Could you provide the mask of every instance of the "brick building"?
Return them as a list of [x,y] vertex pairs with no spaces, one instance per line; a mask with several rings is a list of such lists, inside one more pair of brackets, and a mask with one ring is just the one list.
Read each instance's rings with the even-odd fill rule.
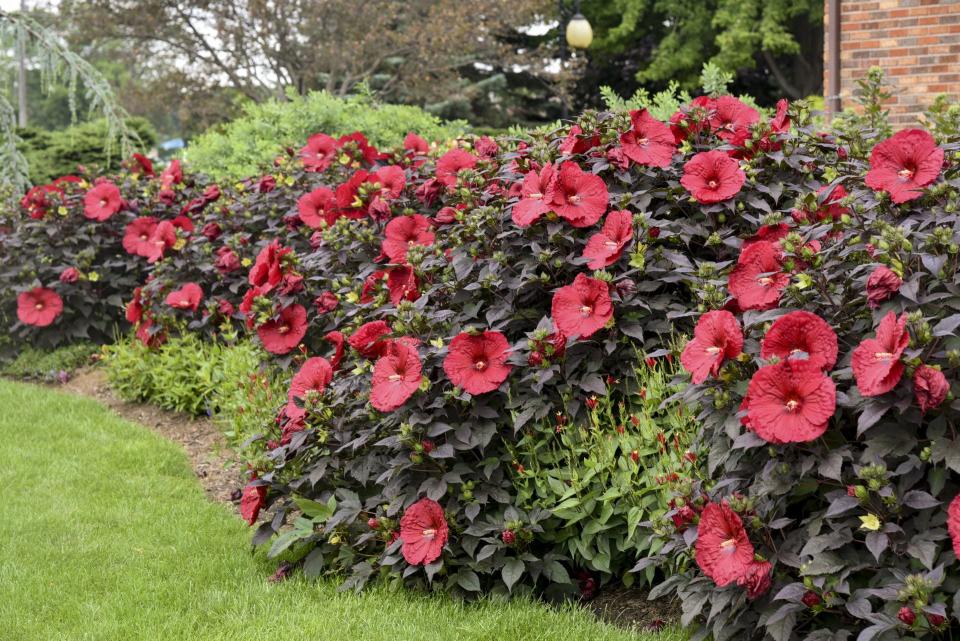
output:
[[[910,126],[938,94],[960,95],[960,0],[826,0],[825,5],[825,45],[824,84],[828,110],[836,105],[831,96],[839,95],[841,109],[850,105],[856,81],[873,65],[884,69],[894,95],[889,102],[890,118],[896,127]],[[830,19],[839,15],[839,34],[834,34]],[[837,69],[838,84],[831,85],[831,72]],[[839,49],[839,61],[833,60],[833,48]]]

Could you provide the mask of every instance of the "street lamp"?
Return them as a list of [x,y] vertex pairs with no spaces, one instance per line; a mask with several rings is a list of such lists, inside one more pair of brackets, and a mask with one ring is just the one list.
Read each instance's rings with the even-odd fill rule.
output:
[[[561,28],[568,13],[567,4],[564,0],[558,0],[558,15],[559,19],[558,36],[561,66],[568,57],[568,47],[575,49],[585,49],[589,47],[593,38],[592,27],[580,10],[580,0],[574,0],[573,14],[568,21],[565,29]],[[561,96],[561,115],[565,120],[568,116],[568,106],[565,99]]]

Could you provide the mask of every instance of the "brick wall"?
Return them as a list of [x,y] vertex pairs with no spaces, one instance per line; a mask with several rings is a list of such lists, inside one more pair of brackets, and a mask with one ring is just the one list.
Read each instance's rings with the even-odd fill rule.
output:
[[[960,97],[960,0],[840,0],[841,23],[841,107],[851,106],[856,79],[862,78],[871,66],[883,68],[894,95],[888,103],[892,122],[898,127],[914,125],[917,118],[938,94],[945,93]],[[828,45],[829,38],[825,38],[824,93],[829,91]],[[830,19],[825,1],[825,23]]]

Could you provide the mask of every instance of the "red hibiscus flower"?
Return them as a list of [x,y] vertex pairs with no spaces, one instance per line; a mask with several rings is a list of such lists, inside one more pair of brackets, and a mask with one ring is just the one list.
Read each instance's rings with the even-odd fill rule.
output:
[[162,187],[169,188],[173,185],[182,182],[183,176],[181,164],[178,159],[173,159],[161,173],[160,180]]
[[722,96],[716,99],[710,119],[710,125],[715,134],[723,140],[735,146],[741,146],[749,136],[751,126],[759,121],[759,112],[732,96]]
[[240,507],[240,513],[243,519],[251,526],[255,524],[259,516],[260,511],[266,504],[266,500],[267,487],[263,485],[256,486],[251,484],[247,484],[242,491]]
[[322,133],[313,135],[308,138],[307,143],[300,151],[300,156],[303,162],[305,169],[312,172],[322,172],[329,168],[336,156],[337,142],[331,137]]
[[868,278],[866,284],[866,288],[868,303],[869,307],[873,309],[879,308],[881,303],[887,300],[896,294],[899,290],[903,282],[901,278],[894,272],[884,265],[879,265],[871,274]]
[[370,400],[373,407],[382,412],[391,412],[402,406],[419,388],[422,381],[422,367],[417,350],[409,341],[397,340],[389,344],[389,350],[375,362],[372,378],[372,386]]
[[[406,153],[405,155],[407,159],[415,159],[419,157],[426,156],[429,152],[429,143],[424,139],[415,133],[409,132],[404,139],[403,146]],[[412,162],[413,167],[419,167],[423,165],[426,160],[418,159]]]
[[854,351],[852,357],[852,366],[858,389],[863,396],[877,396],[888,392],[894,388],[902,377],[904,366],[900,359],[909,342],[909,334],[906,330],[907,317],[905,313],[899,318],[891,311],[881,321],[877,329],[876,337],[862,341]]
[[344,162],[343,157],[348,161],[344,164],[349,164],[354,167],[360,166],[361,163],[372,164],[380,157],[378,150],[369,143],[367,138],[360,131],[356,131],[350,134],[342,136],[337,140],[337,148],[342,157],[340,162]]
[[21,199],[20,204],[32,219],[38,220],[43,218],[46,214],[51,204],[47,197],[53,194],[62,196],[64,191],[53,185],[42,185],[31,188]]
[[412,267],[401,265],[397,265],[390,268],[387,272],[387,287],[391,303],[395,306],[399,305],[402,300],[415,301],[420,297],[419,286],[419,282]]
[[402,542],[402,553],[406,562],[412,565],[426,565],[440,557],[442,550],[448,539],[448,525],[442,508],[437,502],[427,498],[423,498],[406,509],[400,521],[400,538]]
[[668,126],[652,117],[645,109],[630,112],[632,128],[620,136],[623,153],[637,164],[658,167],[666,167],[670,165],[676,149],[676,142],[673,134]]
[[130,169],[135,173],[139,173],[148,177],[154,177],[155,175],[152,161],[141,153],[132,153],[132,159],[136,165]]
[[578,125],[572,125],[568,135],[559,146],[559,151],[565,155],[578,154],[582,154],[601,144],[601,140],[599,135],[595,133],[588,135],[584,135],[582,128]]
[[286,414],[292,418],[305,416],[305,411],[297,402],[303,403],[310,392],[322,393],[327,385],[331,382],[333,375],[333,366],[323,357],[313,357],[306,360],[292,379],[288,393],[288,400]]
[[239,257],[229,246],[221,246],[216,252],[216,259],[214,265],[219,272],[223,274],[227,274],[238,270],[243,266]]
[[126,305],[125,312],[125,317],[128,322],[132,324],[136,324],[140,322],[143,317],[142,294],[142,289],[138,287],[134,289],[132,300]]
[[463,149],[452,149],[439,158],[436,165],[436,180],[451,189],[456,186],[458,174],[461,170],[474,168],[479,159]]
[[778,444],[810,441],[820,437],[826,431],[828,423],[836,409],[836,392],[834,382],[810,361],[787,360],[777,364],[764,366],[755,373],[748,386],[747,420],[748,427],[767,442]]
[[432,245],[435,239],[429,219],[419,214],[408,216],[402,216],[395,218],[388,223],[385,229],[385,238],[382,242],[381,253],[389,258],[392,263],[405,264],[407,251],[412,245],[428,246]]
[[792,217],[797,223],[814,222],[822,222],[828,219],[838,223],[842,216],[849,213],[849,209],[841,204],[842,200],[849,195],[843,186],[838,184],[831,189],[826,184],[817,190],[819,206],[813,212],[800,208],[792,210]]
[[957,557],[960,558],[960,494],[951,501],[948,508],[947,523],[948,532],[951,538],[954,552]]
[[745,176],[737,160],[720,151],[713,150],[698,153],[685,163],[682,176],[680,182],[697,201],[703,204],[710,204],[725,201],[737,195],[745,181]]
[[502,333],[494,331],[486,331],[481,334],[473,335],[466,333],[461,333],[452,340],[446,357],[443,363],[444,370],[453,384],[472,395],[477,395],[496,390],[507,378],[513,367],[506,362],[510,355],[509,343]]
[[307,332],[307,311],[302,305],[294,304],[282,310],[277,318],[268,321],[257,328],[258,335],[266,350],[274,354],[282,355],[291,351],[297,347]]
[[89,219],[101,222],[106,221],[121,209],[123,203],[119,187],[108,181],[102,181],[87,192],[84,197],[84,216]]
[[938,407],[945,401],[950,390],[950,386],[944,374],[938,369],[922,364],[916,369],[913,380],[915,398],[923,414],[929,410]]
[[321,228],[324,224],[328,226],[333,225],[339,216],[337,211],[334,193],[330,188],[320,187],[300,197],[297,204],[299,217],[302,222],[312,228]]
[[753,600],[757,599],[769,590],[772,585],[772,577],[771,579],[772,566],[769,561],[755,562],[748,565],[743,575],[737,579],[737,585],[744,588],[747,592],[748,599]]
[[60,282],[66,284],[70,284],[74,283],[78,281],[80,277],[80,273],[78,269],[74,267],[68,267],[62,271],[59,277]]
[[158,223],[150,237],[148,247],[140,246],[145,252],[145,256],[151,264],[155,263],[162,259],[167,249],[172,248],[176,243],[177,238],[175,228],[171,222],[165,220]]
[[554,199],[557,179],[556,165],[548,164],[543,167],[539,174],[535,171],[531,171],[525,174],[521,189],[521,200],[514,205],[512,211],[512,218],[515,224],[522,227],[528,226],[532,224],[553,208],[552,203]]
[[789,283],[791,277],[783,271],[779,246],[769,242],[759,242],[751,245],[741,252],[737,264],[729,275],[728,286],[730,292],[741,310],[767,310],[775,308],[778,304],[781,293]]
[[712,579],[718,587],[723,587],[743,577],[754,560],[754,549],[749,539],[739,515],[732,510],[727,503],[710,503],[704,507],[698,524],[695,561],[705,575]]
[[827,322],[815,314],[805,311],[793,311],[779,318],[772,324],[762,342],[761,357],[765,359],[777,357],[783,360],[798,359],[805,360],[821,370],[830,370],[835,365],[838,353],[838,341],[835,332]]
[[380,357],[390,342],[382,339],[386,336],[389,335],[392,331],[389,325],[384,320],[367,322],[351,334],[348,340],[349,344],[365,358],[372,359]]
[[260,251],[249,273],[248,278],[250,285],[261,288],[263,294],[268,293],[283,281],[283,257],[292,252],[291,249],[282,247],[279,240],[274,240]]
[[715,310],[706,313],[700,317],[694,331],[694,336],[686,345],[681,355],[681,364],[690,373],[693,384],[702,384],[710,375],[717,376],[725,360],[737,358],[742,352],[743,344],[743,335],[738,321],[729,311]]
[[583,171],[576,162],[566,161],[561,164],[551,207],[556,214],[568,221],[575,227],[586,227],[594,225],[606,211],[609,199],[606,186],[602,178],[591,173]]
[[552,316],[555,327],[566,336],[587,338],[606,325],[613,315],[613,309],[608,286],[604,281],[588,277],[582,273],[577,275],[573,283],[557,290],[552,300]]
[[324,337],[324,340],[333,344],[334,346],[334,354],[330,362],[330,364],[333,370],[337,370],[344,354],[345,336],[339,331],[329,331]]
[[753,236],[745,239],[741,248],[741,253],[756,243],[773,243],[776,250],[779,249],[778,241],[786,237],[789,232],[789,226],[785,223],[780,223],[771,225],[762,225]]
[[553,361],[563,358],[565,352],[567,340],[562,332],[557,331],[541,339],[534,339],[529,342],[531,351],[528,357],[528,364],[531,366],[538,366],[542,364],[546,361]]
[[676,143],[679,144],[685,140],[691,135],[697,135],[709,128],[710,118],[715,109],[715,99],[708,96],[699,96],[691,101],[688,106],[677,111],[670,118],[670,128]]
[[633,239],[633,217],[629,211],[611,211],[607,216],[601,231],[590,238],[583,252],[583,257],[591,259],[586,266],[591,269],[601,269],[616,263],[620,258],[625,247]]
[[920,197],[924,188],[934,182],[940,174],[944,158],[944,152],[929,133],[920,129],[906,129],[898,132],[888,139],[876,145],[871,152],[870,168],[865,178],[865,183],[874,190],[887,192],[894,203],[904,203]]
[[150,254],[152,249],[151,238],[158,224],[157,218],[146,216],[144,217],[139,217],[126,226],[122,243],[125,250],[130,254],[146,257]]
[[323,314],[333,311],[339,306],[339,298],[332,291],[325,291],[315,299],[314,303],[317,309],[318,313]]
[[191,282],[183,285],[180,289],[170,292],[165,299],[166,304],[176,309],[189,310],[196,312],[203,298],[203,292],[200,286],[195,283]]
[[39,287],[20,293],[17,300],[17,317],[23,324],[38,327],[47,327],[53,323],[63,310],[63,302],[59,295],[51,289]]

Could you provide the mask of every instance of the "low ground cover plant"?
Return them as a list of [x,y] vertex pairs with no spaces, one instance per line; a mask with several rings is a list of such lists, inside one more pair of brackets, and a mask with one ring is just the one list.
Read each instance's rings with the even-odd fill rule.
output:
[[[300,562],[306,575],[345,575],[345,586],[359,589],[374,578],[461,594],[534,592],[587,595],[629,567],[660,594],[676,591],[699,638],[829,639],[857,631],[863,639],[941,634],[956,617],[953,538],[960,539],[953,498],[957,494],[952,383],[957,352],[957,141],[947,126],[928,131],[819,130],[804,104],[781,102],[769,117],[730,95],[696,97],[662,122],[645,110],[586,113],[572,126],[497,139],[471,138],[436,151],[412,132],[401,146],[380,150],[363,135],[313,135],[278,159],[270,174],[217,188],[217,203],[192,212],[193,229],[158,259],[126,308],[143,344],[152,351],[190,334],[212,342],[249,334],[291,378],[284,399],[245,448],[251,470],[241,509],[272,556]],[[40,298],[20,322],[37,325],[54,314]]]

